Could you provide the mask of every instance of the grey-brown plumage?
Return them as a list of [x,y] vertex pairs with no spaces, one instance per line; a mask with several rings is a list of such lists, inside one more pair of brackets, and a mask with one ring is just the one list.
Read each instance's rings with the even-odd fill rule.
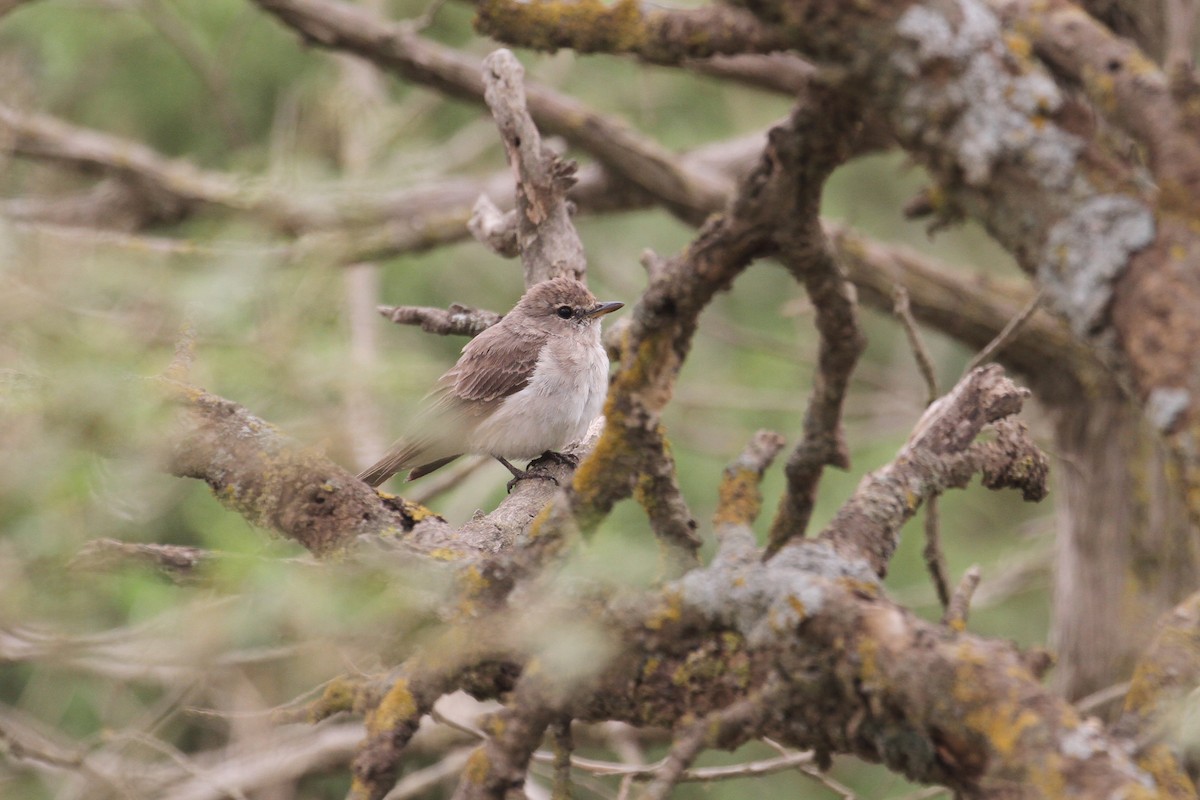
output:
[[608,358],[600,342],[600,317],[621,307],[622,303],[599,303],[583,284],[563,276],[531,286],[515,307],[496,324],[468,343],[456,365],[441,377],[408,428],[409,432],[379,461],[358,476],[372,486],[378,486],[394,474],[409,468],[409,481],[429,473],[465,453],[490,454],[509,466],[506,459],[531,459],[546,451],[555,451],[582,437],[601,409],[607,388]]

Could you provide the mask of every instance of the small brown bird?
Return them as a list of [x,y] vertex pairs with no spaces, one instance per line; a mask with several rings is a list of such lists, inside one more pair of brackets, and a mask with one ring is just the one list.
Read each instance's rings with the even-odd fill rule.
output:
[[559,277],[531,286],[512,310],[497,323],[467,343],[456,365],[441,377],[408,428],[409,432],[379,461],[358,476],[372,486],[378,486],[395,473],[410,468],[409,481],[440,468],[466,452],[494,456],[518,478],[525,475],[505,459],[532,459],[547,451],[556,451],[581,438],[601,410],[607,389],[609,360],[601,342],[600,318],[624,306],[619,302],[600,303],[583,284],[571,278]]

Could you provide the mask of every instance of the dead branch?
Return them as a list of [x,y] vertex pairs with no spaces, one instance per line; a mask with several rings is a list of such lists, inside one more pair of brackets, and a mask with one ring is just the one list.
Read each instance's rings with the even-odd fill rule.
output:
[[394,323],[404,325],[416,325],[426,332],[442,335],[456,335],[475,336],[500,320],[502,315],[495,312],[472,308],[455,303],[444,309],[416,306],[379,306],[378,311],[384,318]]
[[582,244],[571,220],[566,194],[575,181],[575,164],[561,159],[542,143],[541,137],[527,109],[523,67],[508,50],[496,50],[483,61],[484,97],[498,128],[516,179],[516,204],[517,244],[523,266],[526,287],[560,275],[567,275],[581,281],[586,279],[586,262]]
[[854,494],[820,535],[842,553],[864,559],[882,576],[898,542],[899,529],[915,513],[923,497],[964,485],[976,471],[983,473],[985,485],[994,488],[1005,486],[1021,488],[1027,500],[1039,500],[1045,495],[1048,463],[1022,430],[1013,430],[1001,442],[973,445],[973,441],[986,424],[996,424],[1018,412],[1029,393],[1005,378],[1000,368],[982,367],[967,375],[950,393],[928,408],[894,462],[865,477]]

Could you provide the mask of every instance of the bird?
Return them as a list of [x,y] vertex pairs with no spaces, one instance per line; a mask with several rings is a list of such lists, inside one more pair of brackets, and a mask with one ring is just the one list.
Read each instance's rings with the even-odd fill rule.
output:
[[623,307],[622,302],[599,302],[582,282],[562,275],[530,286],[512,310],[465,345],[458,360],[438,381],[408,425],[407,433],[378,461],[357,476],[375,488],[400,471],[409,470],[408,480],[415,480],[468,453],[492,455],[514,475],[508,489],[520,478],[538,476],[514,467],[508,459],[530,459],[559,450],[584,436],[593,420],[600,414],[607,391],[609,360],[601,341],[601,318]]

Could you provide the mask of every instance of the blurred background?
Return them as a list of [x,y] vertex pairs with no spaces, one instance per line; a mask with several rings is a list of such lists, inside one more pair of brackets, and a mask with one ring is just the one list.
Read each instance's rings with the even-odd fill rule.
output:
[[[357,265],[287,233],[266,214],[201,206],[154,223],[97,230],[34,222],[21,215],[30,198],[76,199],[98,185],[95,170],[26,156],[0,124],[0,607],[0,796],[31,799],[124,796],[342,797],[349,782],[344,762],[357,737],[351,720],[323,726],[338,741],[288,782],[242,792],[206,774],[187,795],[182,777],[299,734],[271,714],[341,674],[388,668],[421,640],[421,582],[364,582],[348,572],[313,567],[301,550],[220,506],[204,484],[164,473],[172,416],[150,379],[163,372],[186,331],[194,340],[190,381],[242,405],[355,472],[383,451],[436,378],[453,363],[465,341],[392,325],[374,313],[376,304],[471,305],[505,312],[522,293],[520,268],[471,241],[398,253]],[[485,179],[506,167],[498,136],[483,110],[392,79],[359,62],[311,49],[246,0],[45,0],[0,16],[0,101],[18,114],[47,114],[231,176],[241,193],[263,190],[354,202],[449,180]],[[706,538],[721,471],[759,427],[798,438],[817,349],[803,289],[776,264],[757,263],[707,311],[666,419],[685,494]],[[559,89],[679,150],[765,129],[788,112],[788,98],[686,72],[564,52],[553,55],[520,54],[531,79]],[[1053,497],[1038,506],[975,486],[942,498],[942,536],[952,581],[977,562],[985,575],[971,621],[973,631],[1035,645],[1046,633]],[[853,379],[846,412],[853,470],[826,472],[811,530],[821,529],[867,471],[889,461],[923,411],[927,392],[902,329],[891,315],[862,310],[870,346]],[[930,236],[900,209],[922,187],[922,173],[897,153],[860,159],[835,173],[824,199],[824,213],[869,234],[999,278],[1019,278],[1010,259],[970,225]],[[578,217],[595,295],[632,304],[645,286],[642,251],[673,255],[694,232],[661,210]],[[91,540],[191,545],[227,555],[200,578],[179,583],[135,564],[81,565],[76,557]],[[639,506],[627,501],[606,521],[593,546],[597,568],[615,579],[649,584],[655,577],[656,550]],[[422,499],[455,524],[500,502],[508,475],[498,464],[458,466],[450,488],[441,474],[393,490]],[[910,524],[887,581],[894,596],[933,620],[941,613],[923,565],[920,516]],[[677,796],[735,798],[768,792],[823,799],[837,793],[792,770],[766,778],[681,786]],[[452,3],[440,8],[422,35],[481,57],[495,46],[471,33],[469,6]],[[839,759],[832,774],[862,797],[905,797],[916,790],[885,770]],[[943,392],[952,385],[973,353],[925,331]],[[734,763],[774,755],[757,744],[736,754],[708,753],[700,764]],[[428,4],[409,0],[375,6],[392,19],[417,19]],[[765,479],[764,533],[784,480],[777,466]],[[612,759],[615,745],[602,730],[584,741],[583,755]],[[167,791],[124,772],[130,762],[161,770]],[[616,779],[590,778],[579,796],[615,797]],[[435,743],[413,755],[411,771],[444,762]],[[416,796],[449,796],[453,777],[422,787]],[[637,742],[652,759],[666,746],[662,736]],[[1037,409],[1023,416],[1037,430]]]

